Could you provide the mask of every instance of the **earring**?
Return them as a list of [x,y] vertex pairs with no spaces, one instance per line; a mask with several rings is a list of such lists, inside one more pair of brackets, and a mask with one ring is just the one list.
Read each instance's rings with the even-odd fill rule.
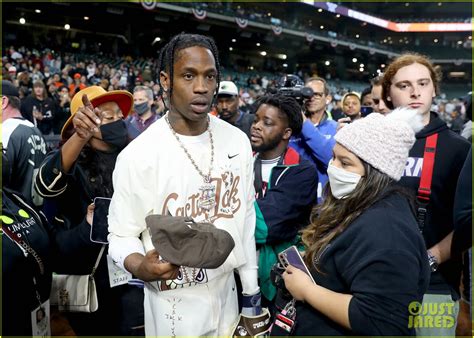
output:
[[389,97],[387,97],[387,101],[391,101],[391,98]]

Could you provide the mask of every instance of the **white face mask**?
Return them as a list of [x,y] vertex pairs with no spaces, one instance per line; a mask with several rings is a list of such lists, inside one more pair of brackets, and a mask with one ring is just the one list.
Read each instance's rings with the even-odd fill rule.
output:
[[356,187],[360,180],[362,176],[361,175],[344,170],[332,165],[332,160],[328,166],[327,172],[329,179],[332,195],[337,199],[343,199],[347,197]]

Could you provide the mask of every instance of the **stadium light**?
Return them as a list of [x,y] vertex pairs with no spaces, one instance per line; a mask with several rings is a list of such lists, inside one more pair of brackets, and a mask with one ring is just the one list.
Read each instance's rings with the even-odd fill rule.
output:
[[463,77],[467,74],[464,72],[458,72],[452,71],[454,72],[450,72],[449,75],[448,73],[449,77],[456,78]]
[[359,68],[360,73],[361,72],[364,72],[364,68],[360,67],[362,68]]
[[323,30],[324,28],[323,24],[322,26],[321,24],[320,29]]
[[229,51],[233,51],[233,47],[229,47]]
[[318,10],[319,14],[320,13],[323,11],[320,7]]
[[64,27],[65,30],[69,30],[70,29],[70,25],[69,24],[65,24]]
[[336,18],[340,18],[340,14],[338,14],[337,13]]
[[88,16],[84,16],[84,20],[87,20],[85,21],[89,20],[89,17]]
[[460,40],[456,43],[459,45],[460,45],[464,42]]
[[285,54],[277,54],[277,57],[282,60],[286,60],[287,59],[287,55]]
[[362,68],[366,67],[365,66],[362,62],[359,66]]
[[381,68],[385,68],[386,65],[385,64],[381,64]]
[[326,66],[329,66],[330,65],[330,61],[328,60],[326,60],[325,63]]
[[472,36],[469,36],[468,39],[471,40],[472,40]]
[[267,52],[265,51],[263,51],[261,52],[260,53],[261,56],[266,56],[267,54]]
[[19,19],[20,24],[24,25],[26,22],[25,17],[24,19],[23,17]]
[[41,10],[40,9],[36,9],[35,12],[39,14],[41,13]]
[[285,68],[289,67],[288,66],[288,64],[284,63],[283,66]]
[[234,39],[230,40],[234,43],[236,42],[236,39]]
[[260,45],[260,43],[256,43],[256,46],[259,47]]
[[152,43],[153,46],[156,42],[162,41],[161,40],[161,38],[159,37],[155,37],[155,38]]
[[353,63],[356,63],[357,62],[357,58],[354,57],[352,60]]
[[360,36],[359,34],[356,34],[356,35],[357,40]]

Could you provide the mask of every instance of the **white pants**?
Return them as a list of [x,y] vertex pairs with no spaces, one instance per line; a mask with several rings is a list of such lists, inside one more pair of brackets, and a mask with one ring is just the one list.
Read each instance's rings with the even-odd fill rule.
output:
[[236,286],[232,271],[204,284],[165,291],[158,291],[155,283],[146,283],[144,307],[145,311],[145,333],[147,337],[166,336],[229,336],[233,325],[238,318],[238,304]]

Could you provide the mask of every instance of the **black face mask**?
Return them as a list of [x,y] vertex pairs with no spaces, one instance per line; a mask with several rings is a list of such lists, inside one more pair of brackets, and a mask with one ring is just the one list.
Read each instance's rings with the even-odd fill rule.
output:
[[104,142],[117,148],[120,150],[124,148],[128,142],[128,135],[126,123],[122,119],[114,122],[100,126],[100,130],[102,135],[102,139]]
[[147,112],[149,111],[149,109],[148,102],[144,102],[140,104],[135,104],[134,107],[134,111],[140,116],[141,116]]

